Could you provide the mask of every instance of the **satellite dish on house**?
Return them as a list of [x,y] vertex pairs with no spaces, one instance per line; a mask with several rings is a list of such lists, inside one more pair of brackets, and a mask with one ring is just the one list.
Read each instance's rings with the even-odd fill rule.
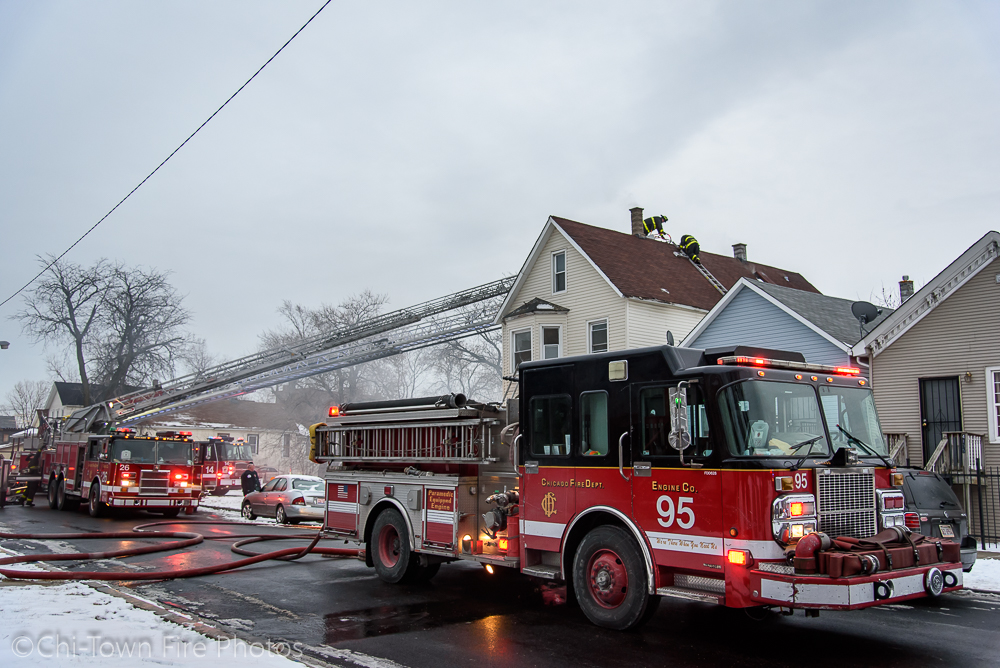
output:
[[666,337],[667,345],[672,346],[676,345],[675,344],[674,337],[671,331],[669,329],[666,333]]
[[874,322],[883,311],[871,303],[863,301],[857,301],[852,304],[851,309],[854,316],[858,319],[861,330],[862,339],[866,334],[864,325]]

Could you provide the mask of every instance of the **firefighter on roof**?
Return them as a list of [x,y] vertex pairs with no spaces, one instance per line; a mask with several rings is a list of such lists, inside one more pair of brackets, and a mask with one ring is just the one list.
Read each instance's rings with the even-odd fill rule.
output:
[[665,214],[644,219],[643,221],[644,231],[647,236],[655,231],[659,236],[660,238],[664,238],[665,232],[664,234],[663,224],[668,220]]
[[693,261],[700,264],[701,263],[699,255],[700,250],[700,246],[697,240],[692,235],[685,235],[681,237],[679,246],[684,253]]

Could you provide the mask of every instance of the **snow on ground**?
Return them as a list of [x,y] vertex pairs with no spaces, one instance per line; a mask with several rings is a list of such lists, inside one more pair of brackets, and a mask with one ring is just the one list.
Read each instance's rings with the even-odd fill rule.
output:
[[238,493],[234,492],[229,494],[221,496],[217,496],[207,495],[203,497],[200,505],[205,508],[222,509],[227,509],[239,512],[241,508],[242,501],[244,497]]
[[152,612],[135,607],[123,599],[100,592],[78,582],[54,584],[24,583],[2,579],[0,585],[0,665],[5,667],[57,665],[86,666],[216,666],[236,662],[243,666],[284,668],[301,667],[300,663],[291,660],[301,655],[295,647],[270,646],[266,643],[249,643],[239,639],[216,640],[161,618]]
[[994,592],[1000,592],[1000,560],[996,559],[987,559],[979,557],[970,572],[964,574],[964,587],[979,590],[986,590]]

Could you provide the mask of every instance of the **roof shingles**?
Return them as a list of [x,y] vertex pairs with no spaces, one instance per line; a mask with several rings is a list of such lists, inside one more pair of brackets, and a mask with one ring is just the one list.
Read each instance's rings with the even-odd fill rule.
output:
[[[553,216],[552,220],[584,251],[624,296],[690,306],[708,311],[723,297],[691,264],[687,257],[674,255],[678,248],[673,245]],[[775,267],[751,262],[742,262],[734,257],[719,255],[702,251],[700,255],[703,265],[729,290],[742,278],[777,284],[816,294],[820,292],[800,274]]]

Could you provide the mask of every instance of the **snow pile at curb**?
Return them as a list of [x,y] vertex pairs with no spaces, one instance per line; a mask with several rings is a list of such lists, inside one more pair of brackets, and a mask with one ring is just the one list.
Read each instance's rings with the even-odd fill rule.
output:
[[102,593],[78,582],[51,584],[16,583],[3,579],[0,589],[3,604],[0,608],[0,665],[5,667],[71,664],[77,666],[117,665],[200,666],[239,665],[281,668],[302,667],[301,663],[290,660],[302,655],[294,648],[247,642],[239,639],[213,639],[161,618],[153,612],[136,608],[123,599]]
[[1000,560],[978,558],[971,571],[964,574],[964,584],[965,588],[996,592],[1000,592]]

